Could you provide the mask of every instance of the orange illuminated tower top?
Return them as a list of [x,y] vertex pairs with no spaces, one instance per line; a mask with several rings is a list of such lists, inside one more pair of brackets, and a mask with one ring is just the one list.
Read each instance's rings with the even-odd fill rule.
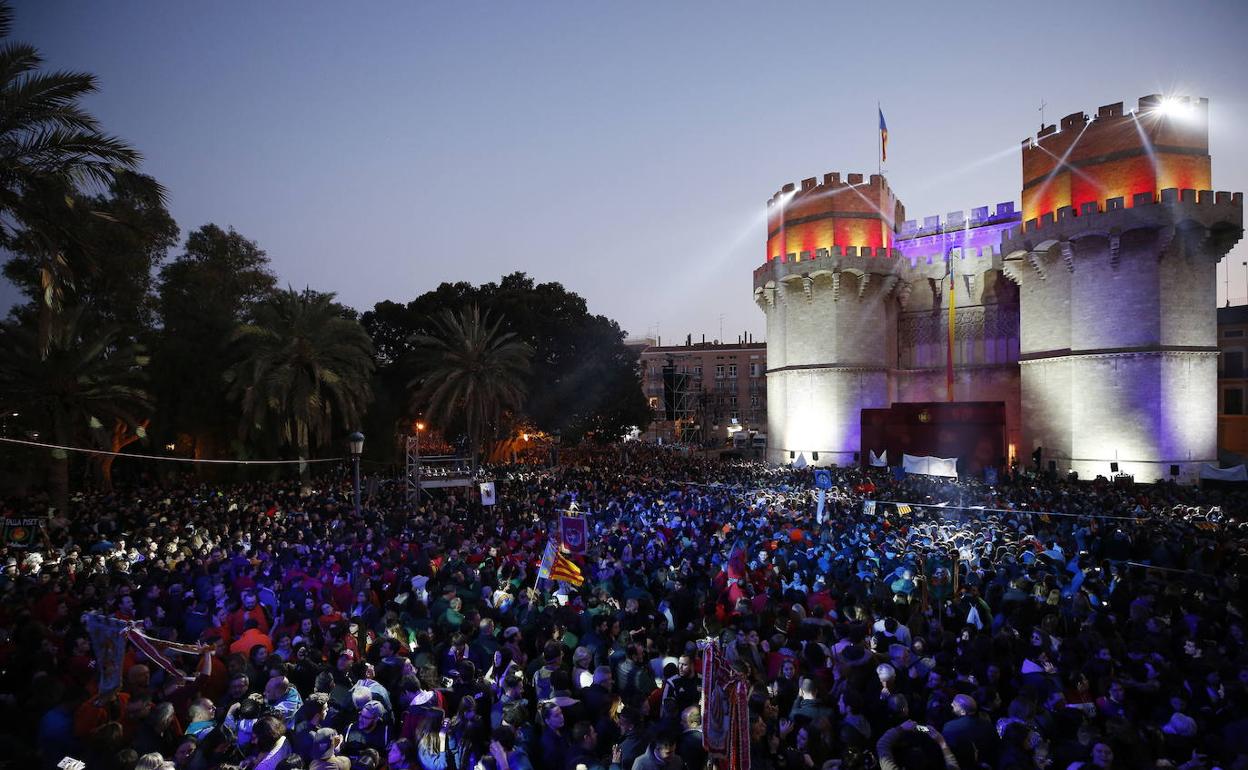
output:
[[1162,189],[1212,190],[1210,155],[1208,151],[1208,100],[1150,95],[1140,98],[1137,110],[1125,114],[1122,102],[1101,107],[1093,119],[1080,111],[1062,118],[1059,125],[1044,126],[1036,137],[1022,141],[1022,216],[1024,223],[1067,206],[1079,212],[1084,204],[1121,197],[1127,207],[1133,206],[1137,195],[1148,193],[1153,203]]
[[820,180],[814,177],[803,180],[800,187],[788,183],[768,201],[767,260],[800,261],[831,250],[835,246],[845,250],[851,247],[858,253],[876,255],[885,253],[893,247],[893,237],[898,223],[904,220],[904,208],[891,191],[886,180],[880,175],[847,174],[843,181],[841,173],[828,173]]

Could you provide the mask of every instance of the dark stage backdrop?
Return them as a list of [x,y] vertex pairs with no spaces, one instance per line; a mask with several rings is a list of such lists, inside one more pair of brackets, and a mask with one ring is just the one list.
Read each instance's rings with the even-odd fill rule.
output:
[[878,453],[887,449],[889,465],[901,465],[903,453],[920,456],[957,457],[959,473],[978,474],[986,467],[1001,467],[1006,459],[1005,423],[1006,413],[1004,402],[985,402],[941,402],[895,403],[890,408],[861,410],[861,461],[864,466],[869,462],[869,450]]

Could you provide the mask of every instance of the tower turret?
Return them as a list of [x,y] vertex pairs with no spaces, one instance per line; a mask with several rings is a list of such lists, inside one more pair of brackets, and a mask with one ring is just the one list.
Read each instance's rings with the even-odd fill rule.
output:
[[888,406],[888,370],[896,358],[896,294],[902,286],[897,272],[901,265],[891,248],[896,223],[904,217],[904,210],[882,177],[829,173],[820,184],[815,177],[785,187],[769,200],[767,262],[754,272],[755,299],[767,316],[768,360],[768,454],[771,462],[787,462],[790,452],[802,452],[809,462],[850,464],[859,448],[860,409]]
[[1060,131],[1050,125],[1022,147],[1024,226],[1004,236],[1001,248],[1006,274],[1019,286],[1021,313],[1020,360],[1025,448],[1043,447],[1043,458],[1084,475],[1109,474],[1112,464],[1147,481],[1168,476],[1171,466],[1179,466],[1180,476],[1195,477],[1201,462],[1216,462],[1216,264],[1242,235],[1242,195],[1210,191],[1211,164],[1207,146],[1207,101],[1145,96],[1136,112],[1123,115],[1121,103],[1100,108],[1094,121],[1078,112],[1063,119]]

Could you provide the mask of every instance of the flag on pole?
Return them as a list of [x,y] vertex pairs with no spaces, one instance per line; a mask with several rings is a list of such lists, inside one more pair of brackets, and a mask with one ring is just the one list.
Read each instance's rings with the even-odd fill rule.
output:
[[550,579],[566,582],[578,587],[582,585],[584,580],[580,567],[562,554],[556,551],[553,564],[550,570]]
[[885,162],[887,158],[888,129],[881,109],[877,105],[877,110],[879,114],[880,151],[881,157],[881,162]]
[[550,579],[551,575],[551,570],[554,564],[556,553],[556,546],[554,541],[550,540],[547,544],[538,570],[537,577],[539,581],[543,579]]
[[824,512],[826,500],[826,490],[822,488],[817,490],[817,504],[816,519],[817,523],[822,524],[824,516]]

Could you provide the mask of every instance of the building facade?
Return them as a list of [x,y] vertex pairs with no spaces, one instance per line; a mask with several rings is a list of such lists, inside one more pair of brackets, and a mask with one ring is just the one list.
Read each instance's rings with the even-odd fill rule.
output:
[[1240,306],[1217,308],[1217,319],[1219,358],[1218,373],[1218,447],[1221,452],[1248,457],[1248,405],[1245,401],[1248,389],[1248,373],[1245,369],[1245,356],[1248,352],[1248,304]]
[[1242,194],[1211,191],[1207,102],[1145,96],[1129,114],[1120,103],[1101,107],[1094,117],[1075,112],[1021,144],[1021,213],[1009,202],[914,222],[882,176],[828,174],[783,187],[769,202],[766,262],[754,272],[754,298],[768,319],[769,460],[782,463],[797,452],[825,463],[849,464],[862,451],[860,411],[916,401],[1003,401],[1009,454],[1027,457],[1037,450],[1056,471],[1105,476],[1115,468],[1146,481],[1172,474],[1194,479],[1202,462],[1216,462],[1218,340],[1215,327],[1216,264],[1242,235]]
[[645,435],[647,440],[715,447],[725,445],[730,435],[738,430],[756,434],[765,432],[767,423],[767,345],[748,339],[734,343],[704,342],[673,346],[652,345],[641,351],[643,390],[653,411],[653,420]]

